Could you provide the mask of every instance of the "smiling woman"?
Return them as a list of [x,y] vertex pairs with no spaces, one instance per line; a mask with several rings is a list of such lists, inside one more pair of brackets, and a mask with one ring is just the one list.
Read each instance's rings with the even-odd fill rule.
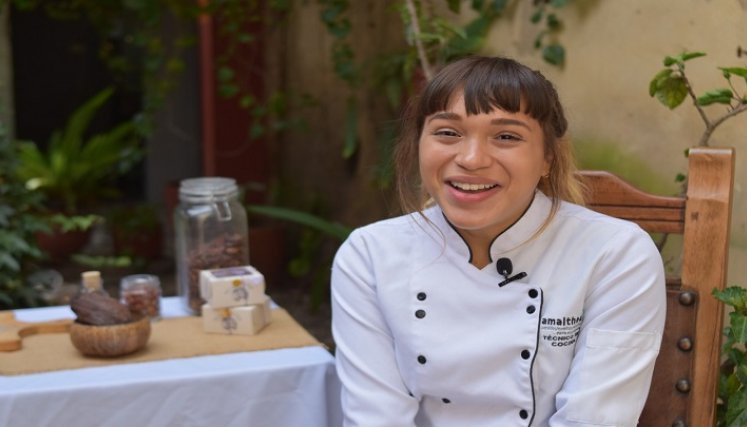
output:
[[332,323],[338,372],[343,383],[342,398],[347,426],[370,425],[635,426],[646,399],[661,338],[665,315],[664,272],[659,253],[648,235],[635,224],[598,214],[581,206],[581,191],[566,134],[567,123],[554,86],[539,73],[507,58],[468,57],[445,66],[407,108],[396,156],[399,188],[405,215],[355,229],[336,255],[332,278]]
[[447,108],[448,113],[436,113],[427,118],[419,141],[420,173],[425,191],[430,194],[472,249],[473,264],[481,268],[489,263],[488,249],[493,238],[505,230],[519,218],[529,205],[541,177],[548,174],[550,162],[544,148],[542,130],[537,120],[521,112],[511,113],[498,109],[485,113],[469,115],[466,110],[463,93],[457,93]]

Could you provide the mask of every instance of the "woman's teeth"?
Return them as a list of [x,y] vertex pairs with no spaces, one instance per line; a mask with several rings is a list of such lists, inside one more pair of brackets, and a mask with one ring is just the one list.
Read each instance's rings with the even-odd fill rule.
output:
[[450,182],[450,185],[454,187],[463,191],[481,191],[490,189],[497,186],[497,184],[474,184],[454,182]]

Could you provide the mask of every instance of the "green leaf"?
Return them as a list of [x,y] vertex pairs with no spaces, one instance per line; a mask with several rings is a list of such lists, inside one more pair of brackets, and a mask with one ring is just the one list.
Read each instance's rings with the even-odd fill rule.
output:
[[108,87],[95,95],[75,110],[69,119],[67,123],[64,131],[56,141],[51,142],[48,150],[53,153],[58,153],[63,156],[69,157],[78,151],[84,137],[84,133],[95,114],[99,109],[111,96],[114,92],[114,88]]
[[547,17],[547,26],[549,30],[554,31],[560,30],[562,26],[562,24],[555,14],[549,14]]
[[666,56],[663,61],[663,64],[667,67],[668,67],[679,62],[678,59],[675,58],[670,56]]
[[226,66],[222,66],[218,68],[217,73],[217,77],[219,82],[226,82],[230,81],[234,78],[235,74],[234,70],[231,68]]
[[736,363],[736,365],[734,371],[740,383],[745,384],[747,384],[747,366],[743,365],[743,360],[741,361]]
[[58,226],[61,231],[65,232],[78,230],[83,231],[90,229],[96,221],[100,221],[101,217],[97,215],[73,215],[69,216],[61,214],[56,214],[49,218],[50,223]]
[[255,37],[251,34],[247,33],[241,33],[238,37],[238,41],[243,44],[248,44],[254,41]]
[[680,183],[680,182],[684,182],[686,179],[687,178],[685,174],[681,173],[678,173],[675,178],[675,182]]
[[714,289],[711,294],[717,299],[727,305],[732,307],[738,311],[742,311],[747,310],[747,289],[736,286],[731,286],[722,290]]
[[219,93],[221,97],[228,98],[232,98],[232,97],[237,95],[240,91],[239,87],[237,85],[233,84],[223,84],[219,86]]
[[551,5],[556,8],[560,8],[564,7],[568,4],[570,0],[552,0]]
[[662,81],[670,77],[673,72],[673,70],[669,68],[665,68],[655,75],[655,76],[651,81],[649,87],[649,94],[651,97],[655,96],[661,81]]
[[495,18],[485,15],[481,15],[469,23],[464,28],[465,37],[456,36],[451,38],[444,48],[442,52],[445,60],[449,60],[455,57],[473,53],[480,51],[485,39],[487,32],[490,28],[491,24]]
[[343,11],[343,9],[339,7],[330,6],[325,8],[321,11],[321,20],[326,24],[332,24],[336,21],[338,17]]
[[460,36],[458,37],[467,38],[468,36],[466,29],[447,20],[440,17],[435,17],[437,18],[432,19],[432,24],[435,29],[440,33],[438,36],[439,39],[444,39],[446,34],[454,34]]
[[352,231],[352,229],[336,222],[329,221],[306,212],[275,206],[255,205],[251,205],[246,208],[249,213],[280,219],[292,222],[315,229],[336,238],[341,241],[344,241]]
[[724,73],[729,74],[737,75],[741,77],[747,78],[747,68],[741,67],[719,67],[720,70],[724,71]]
[[673,109],[680,105],[685,99],[688,93],[687,87],[685,79],[678,75],[673,75],[658,81],[655,93],[655,97],[664,105],[671,109]]
[[734,96],[733,92],[729,89],[716,89],[718,90],[708,91],[703,95],[697,98],[698,105],[705,106],[710,105],[716,103],[725,104],[729,105]]
[[461,0],[447,0],[449,10],[453,12],[454,13],[459,14],[460,10]]
[[0,268],[7,268],[12,271],[20,271],[20,266],[18,262],[11,254],[2,252],[4,253],[0,253]]
[[547,62],[554,65],[558,66],[562,66],[564,64],[565,56],[565,50],[562,45],[557,44],[553,44],[543,48],[542,55],[543,59]]
[[255,100],[254,96],[248,94],[243,96],[239,99],[239,104],[242,108],[247,109],[255,104]]
[[706,56],[706,53],[702,52],[685,52],[679,56],[682,62],[686,61],[700,57]]
[[[482,9],[484,5],[484,0],[472,0],[471,3],[471,8],[476,11],[478,12],[482,11]],[[456,2],[459,3],[459,1]]]
[[726,414],[726,427],[742,427],[747,425],[747,389],[743,388],[728,396],[728,404]]
[[358,147],[357,128],[357,123],[358,117],[356,104],[354,100],[349,100],[345,121],[345,125],[344,142],[342,154],[343,158],[349,158],[356,152]]
[[530,19],[531,22],[535,24],[539,23],[542,19],[543,15],[543,10],[541,9],[537,9],[532,15]]
[[740,313],[732,312],[730,315],[730,326],[731,334],[733,338],[735,343],[743,343],[747,342],[747,317]]
[[492,5],[492,9],[495,13],[499,14],[503,12],[508,4],[508,0],[493,0]]

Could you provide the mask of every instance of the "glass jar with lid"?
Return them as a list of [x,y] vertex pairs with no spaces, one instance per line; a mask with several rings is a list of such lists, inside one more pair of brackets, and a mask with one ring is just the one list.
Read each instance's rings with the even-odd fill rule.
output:
[[248,231],[246,212],[238,198],[239,190],[234,179],[221,177],[203,177],[181,180],[179,191],[179,204],[175,210],[174,219],[176,275],[178,290],[187,308],[194,314],[200,314],[204,300],[200,297],[199,284],[200,270],[231,267],[249,264]]

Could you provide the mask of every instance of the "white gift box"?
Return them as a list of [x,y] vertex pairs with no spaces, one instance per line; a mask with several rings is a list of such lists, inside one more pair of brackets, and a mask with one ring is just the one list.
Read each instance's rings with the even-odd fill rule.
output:
[[265,283],[264,276],[252,266],[245,266],[206,270],[200,271],[200,295],[213,308],[224,308],[264,303],[265,294]]
[[208,303],[202,306],[203,327],[205,332],[214,333],[245,335],[255,335],[271,322],[271,318],[270,299],[266,297],[266,301],[261,304],[254,304],[246,306],[223,308],[217,308],[211,307]]

